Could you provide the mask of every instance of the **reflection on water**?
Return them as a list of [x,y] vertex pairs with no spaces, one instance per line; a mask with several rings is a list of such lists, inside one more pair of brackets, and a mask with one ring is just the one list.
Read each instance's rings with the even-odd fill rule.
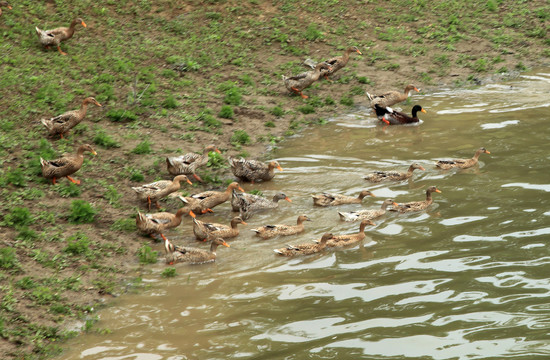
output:
[[[110,335],[89,334],[71,341],[61,359],[224,359],[233,358],[278,359],[424,358],[428,359],[547,358],[550,354],[550,280],[550,255],[547,244],[550,232],[548,103],[550,73],[539,71],[502,84],[492,84],[474,89],[446,90],[413,98],[427,110],[420,126],[382,127],[364,107],[334,118],[329,124],[308,129],[301,135],[289,140],[274,155],[285,169],[270,183],[244,186],[247,191],[257,187],[269,196],[281,189],[294,201],[280,205],[279,211],[255,215],[228,248],[219,249],[217,263],[198,266],[177,265],[178,277],[166,279],[159,276],[165,266],[160,262],[145,279],[152,287],[142,293],[122,296],[101,313],[97,327],[111,329]],[[424,212],[401,215],[390,212],[375,221],[377,225],[367,229],[367,238],[359,246],[291,260],[274,256],[272,249],[317,238],[329,230],[336,234],[357,232],[358,224],[341,222],[336,212],[378,207],[388,197],[400,202],[422,200],[429,185],[436,185],[443,193],[434,195],[434,205]],[[314,221],[306,223],[306,232],[293,237],[259,240],[247,229],[270,223],[295,223],[298,214],[307,214]],[[369,197],[361,203],[333,208],[313,208],[310,194],[326,191],[355,195],[367,188],[378,197]],[[362,177],[373,169],[405,171],[412,162],[419,162],[427,171],[415,171],[413,179],[397,183],[367,184]],[[492,152],[481,156],[479,166],[472,169],[441,171],[433,167],[436,159],[468,158],[482,145]],[[176,243],[204,245],[194,242],[189,222],[167,235]],[[222,223],[231,217],[228,203],[207,218]]]

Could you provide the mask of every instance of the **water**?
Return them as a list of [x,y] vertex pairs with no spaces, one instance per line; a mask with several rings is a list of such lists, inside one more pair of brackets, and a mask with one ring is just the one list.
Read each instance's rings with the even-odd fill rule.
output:
[[[254,216],[228,248],[219,249],[217,263],[197,266],[177,264],[178,277],[166,279],[159,275],[166,266],[160,262],[144,279],[151,287],[140,294],[123,295],[101,313],[97,327],[111,329],[111,335],[88,334],[71,341],[61,359],[146,360],[169,359],[392,359],[515,359],[548,358],[550,354],[550,253],[547,248],[550,231],[549,122],[550,69],[543,69],[511,81],[464,90],[443,90],[413,99],[428,110],[420,126],[382,127],[363,109],[336,118],[327,125],[308,129],[303,135],[287,141],[274,154],[285,170],[269,183],[245,186],[246,191],[257,187],[269,196],[282,189],[294,202],[282,202],[278,211]],[[428,211],[403,215],[389,214],[375,220],[378,226],[367,228],[367,239],[359,246],[296,259],[278,258],[271,249],[320,237],[324,232],[343,233],[356,232],[359,224],[340,222],[336,212],[378,207],[387,196],[401,202],[424,199],[425,188],[434,184],[442,191]],[[302,235],[263,241],[256,239],[248,229],[268,223],[293,223],[301,212],[313,218]],[[354,195],[367,188],[378,196],[366,198],[362,205],[347,205],[336,208],[313,208],[310,194],[328,191]],[[425,166],[426,172],[416,171],[411,181],[370,185],[361,177],[375,169],[406,169],[414,160]],[[437,159],[470,157],[482,145],[492,152],[481,156],[478,168],[455,171],[440,171],[433,166]],[[196,244],[192,238],[191,226],[188,222],[167,235],[177,244]],[[224,204],[209,218],[228,223],[230,204]]]

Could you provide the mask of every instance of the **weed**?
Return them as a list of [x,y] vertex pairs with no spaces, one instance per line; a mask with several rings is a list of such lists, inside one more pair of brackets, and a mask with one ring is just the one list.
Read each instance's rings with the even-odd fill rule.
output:
[[249,134],[244,130],[235,130],[233,134],[230,139],[230,142],[234,145],[247,145],[251,143],[251,140]]
[[140,182],[144,181],[145,177],[141,172],[137,170],[133,170],[130,175],[130,180],[136,182]]
[[362,84],[367,84],[373,86],[374,84],[374,82],[368,78],[364,76],[362,76],[357,78],[357,81]]
[[114,122],[129,121],[134,121],[138,119],[138,117],[136,114],[129,110],[117,109],[110,109],[106,114],[106,115],[110,120]]
[[38,234],[33,230],[26,226],[23,226],[18,228],[19,231],[15,239],[23,242],[30,242],[38,238]]
[[82,191],[81,187],[71,182],[67,182],[69,183],[62,183],[55,187],[56,192],[62,197],[75,197],[80,196]]
[[151,144],[148,140],[144,140],[135,147],[131,152],[131,153],[140,155],[141,154],[150,154],[152,153]]
[[50,312],[56,314],[64,315],[68,315],[71,314],[71,309],[69,306],[61,304],[52,304],[50,307]]
[[106,191],[103,196],[109,203],[110,205],[114,206],[118,205],[118,201],[123,195],[118,193],[117,189],[112,185],[109,185]]
[[254,190],[249,191],[249,193],[254,195],[263,196],[263,192],[261,190],[257,189],[252,189]]
[[93,138],[93,142],[96,144],[101,146],[105,148],[117,148],[121,145],[117,142],[109,135],[103,130],[99,129],[96,133],[95,137]]
[[157,258],[158,254],[157,251],[153,251],[151,247],[147,245],[143,245],[138,251],[138,255],[139,261],[142,264],[152,264],[157,262]]
[[162,271],[161,276],[167,278],[174,277],[177,275],[176,270],[176,268],[170,267],[167,268]]
[[310,104],[306,104],[306,105],[301,106],[297,108],[297,110],[304,114],[310,114],[315,112],[315,108],[311,105]]
[[4,178],[5,179],[0,180],[0,181],[4,186],[8,184],[11,184],[18,187],[23,187],[26,185],[26,181],[25,176],[23,172],[19,167],[15,169],[7,172]]
[[363,95],[365,93],[362,87],[358,86],[353,86],[355,87],[352,87],[350,91],[349,90],[350,95]]
[[176,100],[174,96],[171,94],[163,101],[162,106],[163,108],[168,109],[174,109],[178,107],[179,105]]
[[280,117],[284,115],[285,113],[285,112],[280,106],[276,106],[269,110],[270,114],[271,114],[277,117]]
[[131,218],[121,218],[123,219],[118,219],[114,221],[110,228],[110,230],[117,231],[132,232],[136,230],[137,228],[136,229],[135,219]]
[[84,200],[74,200],[71,204],[70,213],[68,217],[69,222],[74,224],[91,223],[95,221],[95,215],[99,212],[90,204]]
[[228,105],[223,105],[218,115],[219,117],[229,119],[233,119],[234,115],[234,112],[232,107]]
[[324,101],[326,106],[327,104],[328,106],[332,105],[335,105],[335,100],[330,97],[326,97]]
[[314,23],[310,23],[306,29],[304,36],[305,39],[310,41],[314,41],[318,39],[322,39],[323,35],[319,29],[318,31],[317,25]]
[[4,247],[0,248],[0,268],[7,270],[10,270],[15,269],[19,267],[19,263],[16,256],[16,251],[14,248],[10,247]]
[[32,224],[34,221],[28,208],[24,207],[15,207],[11,209],[10,213],[6,214],[4,217],[3,225],[4,224],[7,226],[13,227],[18,226],[23,226]]
[[340,103],[343,105],[348,106],[352,106],[354,105],[354,101],[353,98],[347,97],[348,96],[344,96],[340,99]]
[[264,126],[270,128],[274,128],[276,126],[274,122],[272,121],[266,121],[264,124]]
[[36,288],[30,293],[31,297],[35,302],[36,303],[40,305],[48,305],[52,303],[54,301],[59,301],[60,298],[58,294],[53,292],[49,287],[44,286],[40,286]]
[[242,95],[241,90],[237,87],[233,87],[225,91],[224,103],[227,104],[237,106],[241,104],[242,102]]
[[225,159],[224,159],[222,155],[216,152],[209,152],[208,155],[208,161],[207,166],[214,169],[221,168],[227,168],[227,164]]
[[90,242],[88,238],[84,233],[79,232],[67,238],[67,244],[63,251],[70,254],[74,256],[83,255],[90,253]]
[[27,290],[35,288],[37,285],[37,284],[33,279],[33,278],[29,276],[26,276],[22,278],[15,283],[16,286],[22,289]]

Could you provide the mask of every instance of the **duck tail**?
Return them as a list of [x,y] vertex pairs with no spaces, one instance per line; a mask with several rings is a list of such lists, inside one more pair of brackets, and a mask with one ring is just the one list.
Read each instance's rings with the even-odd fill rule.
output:
[[280,255],[284,255],[285,254],[281,251],[277,249],[274,249],[273,251],[278,254]]
[[373,95],[372,95],[368,92],[366,92],[366,94],[367,98],[371,101],[373,101],[374,98]]
[[258,234],[261,232],[257,229],[250,229],[250,231],[252,231]]

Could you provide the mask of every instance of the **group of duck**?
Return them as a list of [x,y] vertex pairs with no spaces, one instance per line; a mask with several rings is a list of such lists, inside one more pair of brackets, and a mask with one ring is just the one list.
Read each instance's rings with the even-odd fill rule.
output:
[[[199,263],[213,261],[216,257],[216,250],[219,245],[230,247],[226,240],[235,237],[239,234],[238,226],[259,211],[277,208],[280,200],[291,201],[284,193],[277,193],[271,200],[257,195],[246,193],[237,182],[231,182],[225,191],[206,191],[187,197],[178,196],[185,205],[175,213],[163,212],[145,214],[138,212],[136,222],[138,229],[154,238],[159,235],[164,242],[167,263],[182,262]],[[340,235],[326,234],[316,242],[285,247],[274,251],[285,256],[305,255],[319,252],[328,247],[339,247],[352,245],[364,239],[366,226],[374,224],[372,220],[384,215],[388,207],[401,213],[424,210],[433,203],[432,192],[441,192],[433,185],[426,190],[426,199],[399,205],[391,199],[383,200],[381,208],[348,212],[338,212],[343,221],[361,221],[358,233]],[[179,156],[166,158],[167,171],[174,176],[173,180],[162,180],[132,188],[140,201],[146,202],[150,211],[152,203],[161,208],[158,201],[178,191],[183,181],[191,185],[190,177],[202,181],[196,171],[207,164],[210,152],[221,152],[213,145],[208,145],[201,154],[189,153]],[[367,93],[367,97],[379,120],[389,125],[419,123],[417,112],[427,112],[418,104],[412,108],[412,117],[389,107],[407,99],[411,91],[420,91],[413,85],[407,85],[403,93],[392,91],[376,95]],[[334,57],[319,63],[309,60],[304,62],[314,69],[292,77],[282,77],[288,91],[308,98],[301,92],[323,76],[327,79],[348,63],[351,52],[361,53],[356,46],[347,49],[342,56]],[[96,153],[91,145],[85,144],[78,147],[76,154],[52,160],[40,159],[43,176],[55,185],[58,178],[66,177],[76,185],[81,182],[70,177],[83,165],[84,152]],[[232,172],[240,181],[257,182],[271,181],[277,170],[283,171],[277,160],[266,163],[260,161],[241,158],[228,158]],[[83,99],[80,109],[67,112],[52,118],[40,120],[50,135],[63,137],[86,116],[88,104],[102,106],[94,97]],[[163,231],[179,226],[185,214],[193,218],[193,231],[196,238],[203,241],[211,241],[210,250],[175,245],[163,235]],[[73,20],[68,28],[64,27],[50,30],[35,29],[41,44],[48,48],[54,45],[63,56],[67,54],[60,49],[60,43],[72,37],[78,24],[87,27],[82,19],[78,18]],[[311,220],[305,215],[299,215],[296,225],[279,224],[263,226],[252,230],[262,239],[298,234],[304,230],[304,222]],[[356,197],[327,193],[313,195],[313,205],[323,207],[359,203],[367,196],[375,196],[370,191],[364,190]],[[231,199],[232,210],[241,213],[232,219],[229,225],[205,222],[197,219],[195,215],[213,212],[212,208]],[[366,176],[365,180],[374,183],[382,181],[402,181],[412,177],[414,170],[425,170],[421,165],[413,163],[406,172],[389,171],[377,171]],[[481,153],[490,153],[482,147],[469,159],[441,160],[435,165],[442,169],[467,168],[475,165]],[[4,2],[0,2],[0,6],[9,6]]]

